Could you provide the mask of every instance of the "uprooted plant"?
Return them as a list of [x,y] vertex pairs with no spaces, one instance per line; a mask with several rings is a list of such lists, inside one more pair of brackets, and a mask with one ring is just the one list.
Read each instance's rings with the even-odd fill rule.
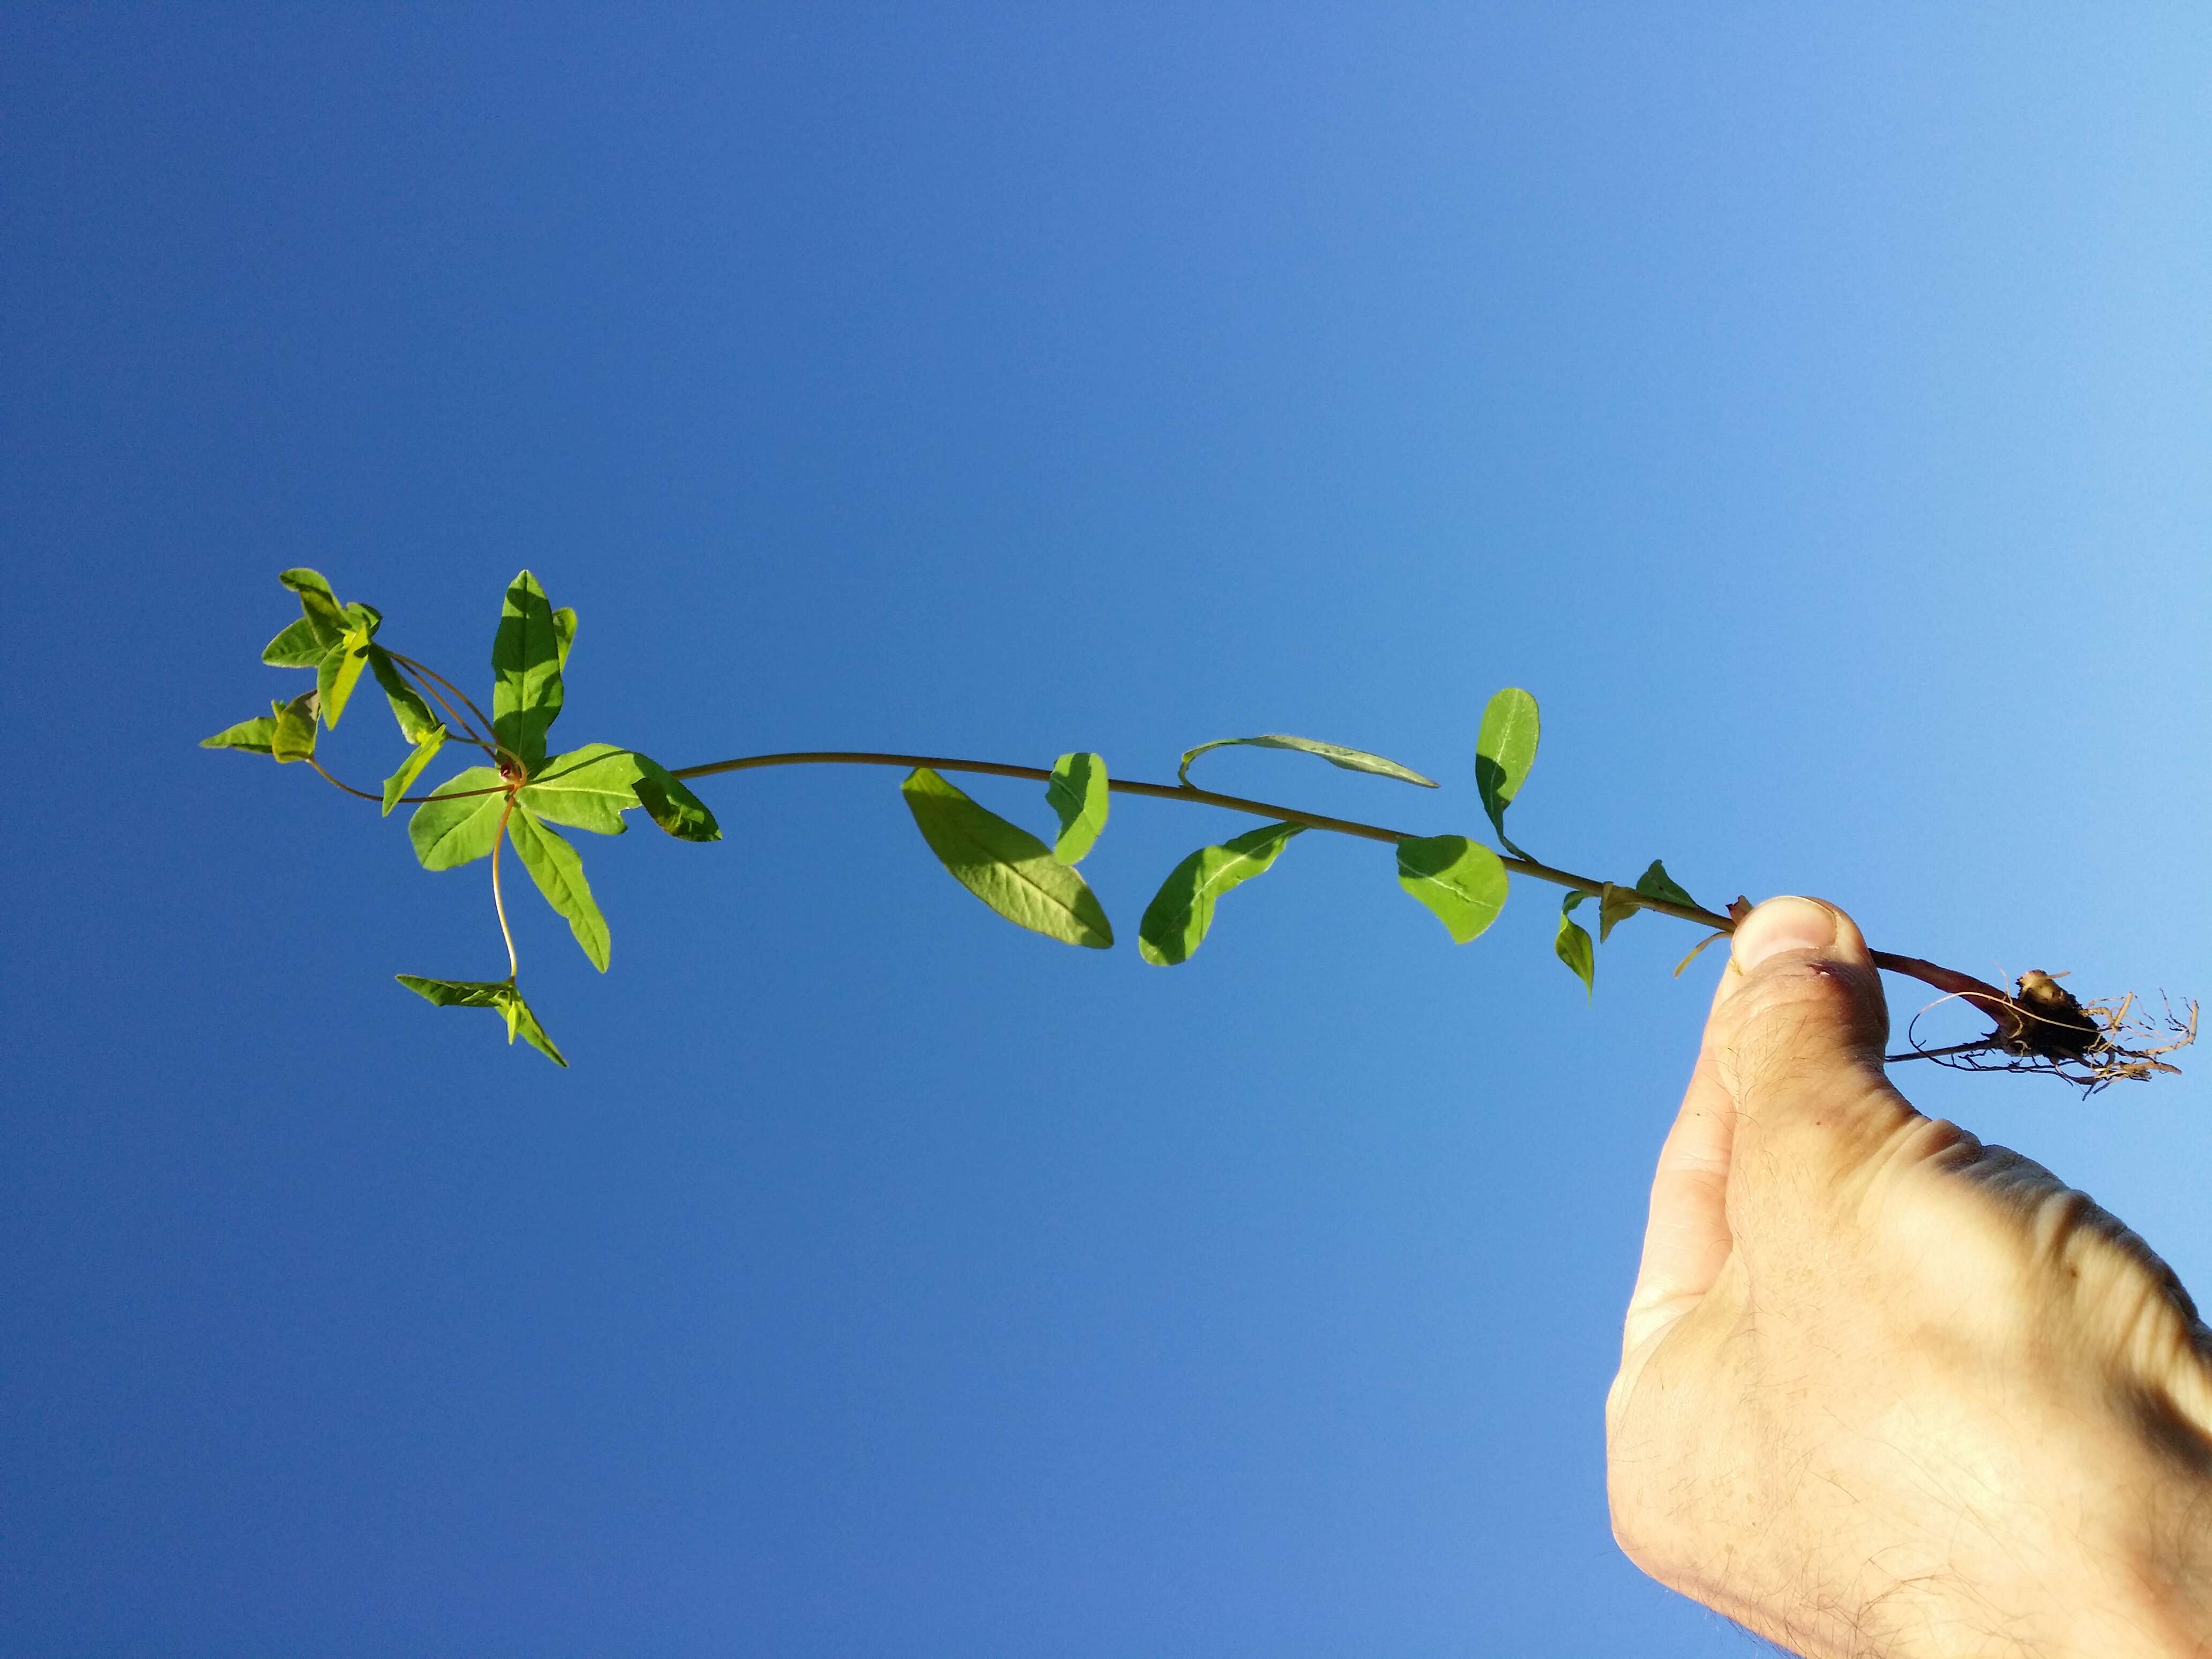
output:
[[[1139,921],[1139,955],[1157,966],[1184,963],[1205,939],[1220,896],[1271,867],[1291,839],[1311,829],[1391,843],[1400,884],[1463,945],[1483,933],[1500,913],[1514,874],[1565,887],[1554,953],[1593,991],[1596,947],[1626,919],[1647,909],[1711,929],[1674,969],[1677,975],[1749,910],[1741,897],[1720,913],[1698,905],[1656,860],[1630,885],[1572,873],[1534,860],[1507,836],[1504,821],[1538,750],[1539,706],[1528,691],[1509,687],[1489,700],[1477,735],[1477,791],[1503,853],[1460,835],[1423,836],[1198,788],[1188,781],[1193,762],[1212,749],[1240,744],[1300,752],[1352,770],[1433,789],[1433,781],[1378,754],[1280,733],[1214,740],[1183,753],[1174,786],[1112,777],[1097,753],[1066,753],[1049,769],[938,757],[860,751],[781,752],[668,769],[637,750],[599,742],[549,755],[548,733],[564,707],[563,672],[577,629],[574,611],[554,607],[526,569],[508,586],[493,642],[490,714],[438,671],[377,642],[382,613],[362,603],[342,603],[319,573],[299,568],[281,574],[303,611],[262,651],[264,664],[313,671],[315,686],[203,742],[307,764],[339,789],[381,806],[414,805],[408,834],[422,866],[438,872],[489,857],[492,896],[510,970],[500,981],[399,975],[398,981],[438,1006],[488,1007],[501,1013],[508,1032],[568,1065],[519,990],[519,965],[501,881],[501,849],[509,847],[596,968],[607,969],[611,939],[574,848],[553,826],[617,835],[634,808],[682,841],[719,841],[717,821],[684,781],[779,764],[860,764],[908,768],[901,790],[921,836],[952,876],[1006,921],[1066,944],[1103,950],[1115,941],[1105,908],[1076,867],[1104,829],[1112,793],[1210,805],[1267,819],[1263,826],[1193,852],[1171,871]],[[1920,981],[1987,1016],[1992,1029],[1965,1042],[1911,1048],[1890,1060],[1926,1059],[1966,1069],[2043,1072],[2089,1090],[2178,1069],[2161,1057],[2195,1040],[2197,1003],[2148,1016],[2132,997],[2082,1002],[2042,969],[2023,974],[2014,992],[1915,957],[1875,951],[1877,966]],[[319,729],[336,729],[365,671],[377,681],[411,750],[376,793],[340,781],[316,755]],[[1050,846],[975,802],[941,775],[951,771],[1039,781],[1059,824]],[[422,795],[408,793],[449,741],[479,750],[483,758]],[[1573,914],[1589,899],[1597,903],[1596,941]]]

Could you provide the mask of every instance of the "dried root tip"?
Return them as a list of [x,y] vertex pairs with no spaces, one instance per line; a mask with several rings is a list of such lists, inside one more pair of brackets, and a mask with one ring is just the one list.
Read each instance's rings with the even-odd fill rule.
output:
[[[2046,1073],[2093,1092],[2117,1080],[2142,1080],[2179,1070],[2160,1058],[2196,1041],[2199,1005],[2192,1000],[2179,1012],[2162,998],[2162,1013],[2154,1017],[2137,1010],[2133,993],[2118,1000],[2083,1003],[2057,982],[2063,976],[2033,969],[2020,977],[2017,994],[2010,996],[1970,991],[1955,993],[1921,1009],[1908,1030],[1909,1051],[1887,1057],[1893,1061],[1924,1058],[1961,1070]],[[1925,1048],[1917,1039],[1918,1021],[1934,1007],[1954,1000],[1968,1000],[1992,1019],[1995,1029],[1979,1039],[1941,1048]]]

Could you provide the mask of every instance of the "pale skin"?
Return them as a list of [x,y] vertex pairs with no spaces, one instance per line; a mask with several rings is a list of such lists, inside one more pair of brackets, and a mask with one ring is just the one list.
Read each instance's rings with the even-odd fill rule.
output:
[[2119,1659],[2212,1653],[2212,1338],[2173,1273],[2118,1221],[2028,1159],[1915,1111],[1882,1071],[1883,997],[1863,937],[1838,909],[1786,897],[1761,905],[1737,930],[1690,1085],[1657,1163],[1644,1254],[1607,1409],[1609,1489],[1616,1539],[1644,1571],[1778,1643],[1816,1659]]

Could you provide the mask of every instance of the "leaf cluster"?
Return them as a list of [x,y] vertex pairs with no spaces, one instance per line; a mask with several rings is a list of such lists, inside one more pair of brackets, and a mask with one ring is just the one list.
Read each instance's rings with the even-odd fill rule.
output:
[[[720,840],[720,828],[704,802],[668,769],[640,751],[598,742],[549,756],[548,734],[565,708],[565,671],[578,626],[574,610],[553,608],[534,575],[523,570],[507,587],[492,642],[490,714],[437,673],[374,642],[383,616],[365,604],[342,605],[318,572],[294,568],[279,578],[298,597],[303,612],[264,648],[264,664],[314,671],[315,687],[203,741],[205,747],[241,750],[316,766],[317,720],[334,730],[364,670],[383,688],[408,752],[375,798],[386,816],[403,801],[416,804],[407,830],[418,860],[426,871],[447,871],[489,857],[495,908],[508,946],[510,976],[497,982],[398,975],[399,981],[439,1006],[486,1007],[502,1012],[510,1042],[519,1035],[561,1065],[567,1064],[522,997],[500,881],[499,851],[508,847],[595,968],[605,972],[611,960],[611,933],[586,879],[580,854],[554,825],[611,836],[626,830],[625,812],[638,809],[670,836],[695,843]],[[486,763],[465,768],[421,797],[408,793],[451,738],[478,749]]]

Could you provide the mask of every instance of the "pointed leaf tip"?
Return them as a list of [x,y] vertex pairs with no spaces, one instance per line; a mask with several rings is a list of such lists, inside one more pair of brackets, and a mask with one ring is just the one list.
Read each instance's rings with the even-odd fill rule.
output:
[[403,974],[395,975],[397,981],[438,1007],[482,1007],[494,1009],[502,1016],[510,1045],[518,1035],[565,1070],[569,1064],[551,1041],[512,981],[460,981]]
[[688,786],[663,766],[646,757],[636,755],[639,775],[634,786],[638,800],[658,827],[678,839],[702,843],[720,841],[721,832],[714,814]]
[[273,757],[279,762],[288,763],[312,758],[315,748],[319,699],[317,691],[309,690],[286,702],[272,702],[274,715],[271,741]]
[[382,791],[381,815],[387,817],[442,747],[447,735],[443,725],[434,725],[397,771],[385,781]]
[[444,726],[419,692],[410,684],[387,651],[373,644],[368,650],[367,662],[386,696],[403,737],[410,744],[421,744],[434,729],[443,732]]
[[1662,860],[1655,859],[1635,884],[1635,890],[1644,896],[1698,908],[1705,908],[1669,877]]
[[1097,896],[1074,869],[1056,860],[1041,841],[976,803],[929,768],[917,768],[902,781],[902,793],[921,834],[948,872],[993,910],[1015,924],[1063,943],[1096,949],[1109,948],[1113,942],[1112,927]]
[[606,972],[611,955],[611,937],[607,924],[591,892],[579,856],[573,846],[526,808],[519,807],[507,816],[508,839],[548,903],[568,921],[574,937],[596,969]]
[[264,664],[276,666],[315,668],[330,648],[311,618],[304,616],[289,623],[264,647],[261,659]]
[[1060,822],[1060,831],[1052,849],[1054,857],[1063,865],[1074,866],[1092,848],[1107,820],[1111,799],[1105,762],[1096,753],[1073,752],[1059,757],[1047,787],[1047,799]]
[[1295,751],[1315,756],[1342,769],[1381,776],[1428,787],[1438,787],[1433,781],[1407,767],[1382,756],[1339,744],[1285,734],[1266,734],[1206,742],[1182,753],[1178,771],[1178,781],[1188,787],[1190,765],[1199,755],[1225,746],[1254,746]]
[[1594,996],[1595,946],[1588,931],[1571,920],[1571,913],[1589,896],[1579,891],[1570,892],[1563,901],[1560,918],[1555,938],[1555,954],[1585,985],[1587,996]]
[[1601,944],[1606,941],[1613,927],[1638,912],[1641,908],[1633,894],[1608,883],[1605,884],[1600,900],[1601,925],[1598,938]]
[[[494,672],[493,723],[498,741],[534,773],[545,759],[547,732],[562,711],[564,697],[561,665],[564,653],[562,628],[534,574],[526,569],[518,574],[506,592],[491,657]],[[573,638],[573,617],[567,634]]]
[[201,741],[199,746],[209,749],[232,749],[266,755],[273,755],[273,742],[277,723],[275,716],[259,716],[234,725]]

